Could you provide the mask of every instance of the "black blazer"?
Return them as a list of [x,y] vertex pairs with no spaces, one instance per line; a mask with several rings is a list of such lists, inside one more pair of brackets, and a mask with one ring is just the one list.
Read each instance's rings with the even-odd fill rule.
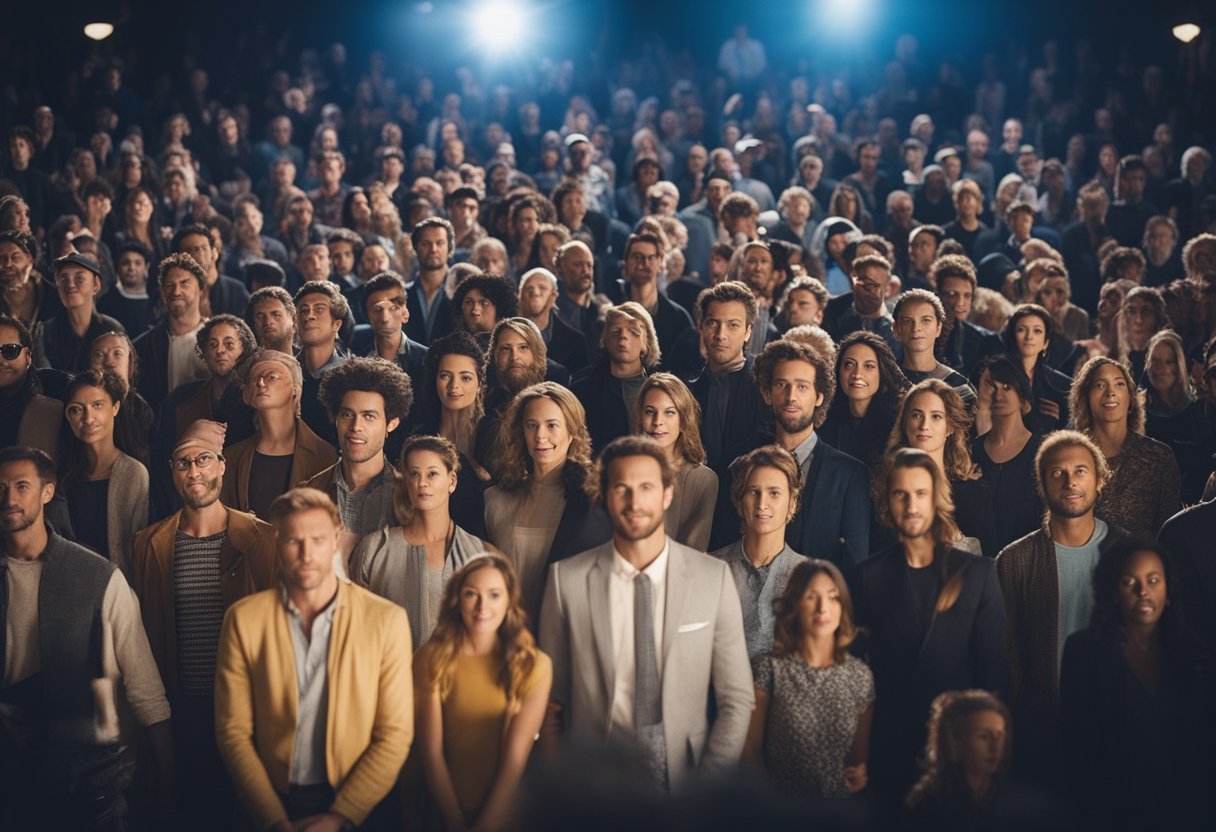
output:
[[137,387],[138,391],[154,410],[158,410],[169,392],[168,385],[169,338],[167,324],[162,322],[133,340],[133,346],[140,360],[141,369]]
[[423,313],[420,296],[422,291],[420,283],[416,280],[409,284],[406,293],[409,318],[404,327],[408,337],[415,341],[428,346],[436,339],[451,332],[453,327],[453,306],[444,289],[440,288],[435,303],[433,328],[429,338],[426,330],[425,317]]
[[547,346],[549,360],[564,367],[572,375],[588,365],[588,345],[584,335],[559,317],[555,310],[550,312],[551,330],[550,339]]
[[586,413],[586,423],[592,442],[592,452],[594,457],[613,439],[633,433],[632,416],[624,400],[621,382],[612,376],[608,358],[603,359],[578,373],[570,382],[570,388],[583,406]]
[[956,321],[946,339],[942,357],[942,361],[965,376],[974,383],[979,366],[985,358],[1002,353],[1004,349],[1003,343],[998,335],[969,321]]
[[1009,689],[1004,637],[1004,601],[993,560],[942,547],[932,568],[949,570],[965,568],[959,597],[948,611],[934,614],[926,629],[916,609],[902,545],[896,543],[864,561],[856,571],[853,588],[858,623],[870,629],[864,650],[875,679],[877,702],[870,757],[872,777],[904,795],[915,774],[915,759],[924,744],[924,730],[933,698],[945,690],[980,688],[1003,694]]
[[816,444],[797,513],[786,529],[786,542],[797,552],[806,556],[828,560],[845,570],[863,561],[869,555],[871,508],[869,493],[869,474],[863,463],[831,447],[820,437]]
[[584,484],[589,472],[576,465],[565,465],[562,473],[566,494],[566,504],[561,517],[549,552],[548,563],[551,564],[604,544],[612,538],[613,530],[612,524],[605,510],[597,503],[593,503],[584,491]]
[[[754,357],[748,357],[742,369],[730,378],[731,390],[726,409],[721,448],[707,459],[706,465],[718,474],[721,482],[734,458],[757,446],[754,441],[759,433],[771,434],[772,410],[764,401],[756,384],[753,374]],[[707,409],[711,386],[707,371],[703,371],[689,387],[701,408],[703,420]]]

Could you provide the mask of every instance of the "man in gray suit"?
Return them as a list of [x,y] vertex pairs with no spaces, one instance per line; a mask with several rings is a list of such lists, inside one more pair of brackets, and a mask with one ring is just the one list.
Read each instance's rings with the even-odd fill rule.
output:
[[[539,641],[554,663],[553,697],[567,736],[598,741],[626,739],[639,747],[646,770],[662,789],[676,790],[697,770],[721,770],[733,766],[739,759],[755,699],[737,591],[726,564],[668,538],[664,529],[664,512],[672,501],[674,473],[661,447],[648,437],[628,436],[609,442],[600,457],[597,498],[610,515],[614,530],[612,542],[552,565],[542,609]],[[711,725],[707,715],[711,691],[717,715]]]

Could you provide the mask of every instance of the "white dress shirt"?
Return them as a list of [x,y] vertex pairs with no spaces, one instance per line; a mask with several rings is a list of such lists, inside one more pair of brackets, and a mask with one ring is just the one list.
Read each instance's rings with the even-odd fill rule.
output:
[[654,605],[654,634],[660,674],[662,673],[663,637],[665,614],[665,587],[670,541],[668,537],[661,552],[641,573],[613,547],[613,563],[609,584],[609,604],[615,676],[612,706],[613,731],[623,731],[630,735],[634,733],[635,644],[634,630],[635,598],[634,578],[643,572],[652,581]]

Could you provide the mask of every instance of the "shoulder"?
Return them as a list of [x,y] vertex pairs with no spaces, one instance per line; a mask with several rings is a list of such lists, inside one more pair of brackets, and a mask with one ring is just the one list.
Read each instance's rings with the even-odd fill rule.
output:
[[146,484],[148,480],[148,472],[146,467],[136,459],[124,453],[120,452],[114,464],[114,475],[126,484],[133,482],[137,484],[141,482]]
[[256,436],[251,436],[230,445],[224,447],[224,453],[230,468],[235,459],[251,453],[256,441]]
[[817,456],[822,455],[823,464],[836,467],[854,474],[859,474],[868,478],[868,471],[862,462],[830,445],[820,437],[813,452]]
[[1044,530],[1041,528],[1016,540],[1004,547],[998,555],[996,561],[996,567],[1002,575],[1006,575],[1011,570],[1027,566],[1045,546],[1050,543]]
[[670,539],[670,556],[674,559],[683,562],[684,567],[695,574],[699,574],[709,577],[729,577],[729,569],[726,563],[717,557],[676,542]]
[[407,618],[404,608],[393,602],[379,596],[368,590],[348,581],[343,583],[341,591],[347,594],[348,602],[352,608],[358,610],[367,617],[383,625],[397,627]]
[[686,474],[685,485],[686,488],[700,487],[712,487],[716,489],[719,479],[716,473],[706,465],[702,464],[696,464],[689,467]]
[[274,537],[274,528],[268,523],[259,519],[252,514],[231,507],[225,506],[228,513],[228,533],[234,544],[239,547],[247,542],[253,542],[261,540],[269,540],[273,545]]
[[1156,439],[1140,434],[1133,434],[1129,432],[1129,438],[1136,437],[1131,442],[1131,449],[1137,453],[1141,458],[1147,459],[1159,464],[1167,460],[1174,461],[1173,453],[1168,446]]
[[276,604],[282,604],[281,591],[277,586],[244,597],[236,601],[230,606],[228,615],[232,617],[235,623],[245,626],[257,623],[266,626],[271,619]]
[[840,666],[843,675],[851,679],[862,680],[872,680],[872,672],[868,664],[850,653],[846,653],[845,659]]
[[339,463],[335,463],[302,482],[300,486],[322,490],[326,490],[333,480],[334,475]]
[[137,350],[151,350],[158,340],[167,340],[167,330],[163,324],[159,324],[134,338],[132,345]]

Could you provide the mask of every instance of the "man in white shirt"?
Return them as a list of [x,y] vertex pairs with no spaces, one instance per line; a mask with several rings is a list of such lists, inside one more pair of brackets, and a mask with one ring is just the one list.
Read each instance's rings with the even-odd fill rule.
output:
[[[552,566],[542,609],[539,641],[554,663],[553,712],[548,728],[576,738],[630,742],[638,748],[645,771],[662,790],[681,788],[696,770],[723,770],[739,760],[754,700],[738,595],[726,564],[671,540],[664,531],[664,512],[672,501],[674,473],[661,447],[648,437],[628,436],[610,442],[601,455],[598,499],[610,516],[615,531],[610,542]],[[711,694],[717,709],[712,725],[706,715]]]

